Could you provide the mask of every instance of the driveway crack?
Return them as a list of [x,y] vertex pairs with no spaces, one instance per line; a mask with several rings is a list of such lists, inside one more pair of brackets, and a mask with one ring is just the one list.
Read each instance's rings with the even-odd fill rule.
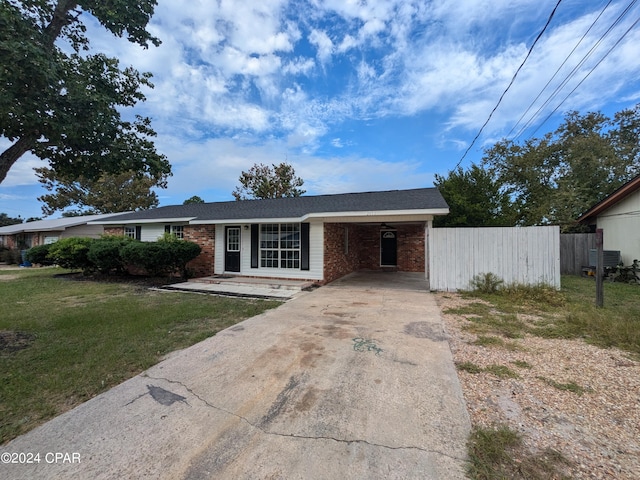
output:
[[375,443],[360,439],[343,439],[330,436],[324,436],[320,435],[316,436],[277,432],[267,429],[243,416],[211,403],[207,400],[203,398],[182,382],[162,377],[153,377],[147,374],[142,374],[143,377],[148,378],[152,380],[165,381],[172,384],[176,384],[181,386],[192,395],[208,407],[215,409],[226,414],[237,418],[251,427],[267,435],[292,438],[306,440],[318,440],[333,441],[338,443],[351,444],[362,444],[373,447],[391,450],[415,450],[427,453],[440,455],[455,460],[466,461],[466,458],[455,456],[439,450],[426,448],[415,446],[393,446]]

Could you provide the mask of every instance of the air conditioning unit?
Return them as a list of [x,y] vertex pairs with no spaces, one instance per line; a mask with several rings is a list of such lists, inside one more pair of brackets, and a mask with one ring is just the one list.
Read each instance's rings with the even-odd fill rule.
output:
[[[614,267],[618,265],[621,261],[621,252],[612,250],[603,250],[603,267]],[[589,266],[594,268],[597,267],[597,249],[589,249]]]

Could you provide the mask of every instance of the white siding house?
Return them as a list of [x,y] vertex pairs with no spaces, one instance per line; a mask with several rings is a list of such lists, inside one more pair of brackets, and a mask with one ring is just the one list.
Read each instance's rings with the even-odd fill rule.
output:
[[591,225],[603,230],[604,250],[620,250],[623,264],[628,265],[632,263],[634,259],[640,259],[640,176],[637,176],[586,212],[578,221],[584,224]]

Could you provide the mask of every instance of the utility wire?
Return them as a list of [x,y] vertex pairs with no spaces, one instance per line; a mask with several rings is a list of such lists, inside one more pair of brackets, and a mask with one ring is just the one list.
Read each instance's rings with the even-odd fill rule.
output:
[[454,170],[458,168],[468,153],[474,145],[489,122],[506,94],[513,84],[518,74],[532,53],[533,49],[544,33],[552,20],[562,0],[558,0],[547,21],[543,28],[534,41],[529,50],[526,56],[516,71],[508,85],[500,97],[497,103],[475,137],[458,162]]
[[[580,61],[554,90],[544,103],[541,105],[515,136],[514,140],[520,137],[532,124],[539,115],[542,110],[559,94],[561,89],[565,87],[568,82],[575,76],[578,71],[591,56],[604,39],[622,20],[629,12],[637,2],[639,0],[633,0],[623,11],[610,26],[600,37],[587,53],[583,57]],[[536,129],[531,135],[532,136],[550,117],[549,115]],[[555,112],[560,107],[561,103],[552,111]],[[616,45],[621,41],[619,39]]]
[[576,86],[565,97],[549,114],[530,136],[533,136],[537,131],[560,107],[581,85],[605,59],[620,43],[637,24],[640,23],[640,16],[625,32],[616,42],[605,54],[590,70]]
[[[562,63],[555,72],[528,107],[511,129],[506,136],[508,139],[524,118],[533,107],[536,101],[541,97],[543,93],[559,73],[562,68],[567,62],[581,44],[612,2],[614,0],[609,0],[609,1],[602,10],[587,30],[573,48]],[[522,131],[516,136],[516,138],[520,135]]]

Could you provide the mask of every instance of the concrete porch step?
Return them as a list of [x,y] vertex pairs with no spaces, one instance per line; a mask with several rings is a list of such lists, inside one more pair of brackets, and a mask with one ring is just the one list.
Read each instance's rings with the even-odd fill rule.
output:
[[313,286],[316,282],[304,280],[286,280],[250,277],[242,277],[221,275],[217,276],[205,277],[190,279],[189,282],[198,284],[202,284],[226,286],[232,286],[250,288],[260,288],[274,290],[282,290],[301,291]]

